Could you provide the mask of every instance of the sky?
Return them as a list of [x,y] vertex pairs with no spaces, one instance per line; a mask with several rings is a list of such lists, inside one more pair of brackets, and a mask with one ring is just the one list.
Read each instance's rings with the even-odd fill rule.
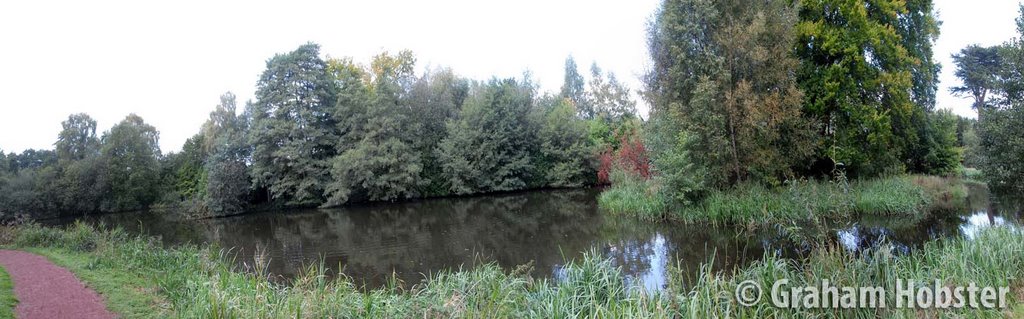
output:
[[[186,139],[197,132],[224,92],[230,91],[239,96],[240,106],[253,97],[255,85],[269,58],[275,54],[288,52],[307,42],[319,43],[325,56],[349,57],[366,64],[377,52],[410,49],[417,55],[419,69],[449,67],[462,76],[482,80],[496,77],[518,77],[528,70],[544,91],[557,91],[562,83],[565,57],[572,55],[584,74],[589,74],[589,65],[594,61],[635,90],[641,89],[639,78],[650,65],[646,45],[646,25],[660,1],[530,0],[509,1],[451,0],[421,1],[191,1],[0,1],[0,148],[5,152],[52,148],[62,122],[69,114],[85,112],[98,121],[98,135],[132,112],[159,130],[162,151],[178,151]],[[975,116],[967,100],[950,96],[948,87],[957,84],[949,55],[970,44],[994,45],[1015,37],[1016,0],[934,0],[943,26],[934,51],[943,68],[937,105],[965,116]],[[646,113],[646,104],[640,103],[641,113]]]

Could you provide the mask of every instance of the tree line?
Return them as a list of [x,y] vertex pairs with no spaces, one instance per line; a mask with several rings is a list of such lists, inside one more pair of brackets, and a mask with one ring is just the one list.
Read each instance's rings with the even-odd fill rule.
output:
[[181,151],[163,154],[158,146],[159,132],[133,113],[99,137],[95,121],[86,114],[72,114],[62,125],[54,150],[27,150],[19,154],[0,152],[0,214],[8,218],[15,215],[46,216],[138,210],[156,206],[176,207],[195,216],[216,216],[237,213],[256,205],[287,206],[333,206],[362,201],[386,201],[433,196],[460,195],[550,187],[573,187],[597,183],[598,155],[619,146],[619,135],[631,134],[640,124],[628,89],[612,75],[593,65],[589,82],[585,82],[571,56],[566,62],[567,83],[560,93],[541,93],[530,76],[482,81],[469,80],[444,67],[417,74],[413,52],[381,53],[364,66],[348,58],[321,58],[319,45],[309,43],[269,59],[256,85],[255,99],[240,109],[235,95],[226,92],[197,133],[185,142]]
[[678,204],[694,203],[711,192],[751,183],[778,186],[799,178],[866,178],[903,173],[958,174],[966,167],[980,167],[994,187],[1013,187],[1023,176],[1020,108],[1024,87],[1021,75],[1024,48],[1019,37],[997,47],[968,47],[954,57],[957,76],[965,83],[953,92],[974,98],[979,120],[964,119],[935,107],[939,67],[932,54],[939,27],[931,0],[812,0],[806,1],[664,0],[650,22],[647,35],[651,64],[641,96],[652,106],[648,120],[638,119],[628,88],[593,64],[587,81],[572,58],[566,59],[564,83],[559,93],[541,93],[528,74],[518,78],[472,81],[443,68],[417,74],[413,52],[381,53],[364,65],[347,58],[322,58],[316,43],[270,58],[256,86],[255,100],[247,102],[239,113],[235,96],[226,93],[198,134],[189,139],[178,153],[160,154],[157,131],[133,114],[97,139],[95,123],[85,115],[70,116],[53,150],[34,150],[0,156],[0,210],[76,212],[132,210],[155,205],[181,205],[202,216],[232,214],[257,204],[289,206],[332,206],[355,202],[497,192],[544,187],[569,187],[614,181],[618,175],[650,182],[650,190]]

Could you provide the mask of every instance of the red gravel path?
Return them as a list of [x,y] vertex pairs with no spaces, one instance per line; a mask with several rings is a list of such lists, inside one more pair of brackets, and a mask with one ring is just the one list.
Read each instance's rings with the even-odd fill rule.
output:
[[105,308],[102,298],[94,291],[84,286],[70,271],[55,265],[43,257],[26,252],[10,250],[0,250],[0,264],[9,274],[13,282],[14,292],[19,302],[14,310],[17,318],[24,319],[45,318],[43,319],[76,318],[89,319],[98,318],[115,318],[116,316]]

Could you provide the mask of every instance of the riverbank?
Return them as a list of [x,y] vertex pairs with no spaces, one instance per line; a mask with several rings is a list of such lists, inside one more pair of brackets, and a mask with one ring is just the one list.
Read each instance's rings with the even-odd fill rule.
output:
[[933,176],[913,175],[844,182],[828,181],[797,181],[778,188],[770,189],[760,185],[743,185],[731,190],[711,192],[700,202],[685,206],[672,205],[649,181],[628,181],[612,186],[599,196],[599,206],[614,214],[632,216],[649,221],[669,221],[691,223],[704,222],[734,224],[790,222],[823,218],[846,218],[861,214],[874,215],[920,217],[935,211],[955,209],[967,196],[966,183],[960,179]]
[[[935,241],[905,256],[894,256],[887,247],[865,252],[866,258],[835,249],[822,249],[800,263],[770,255],[748,267],[725,273],[704,267],[695,281],[674,275],[664,292],[647,292],[627,286],[620,271],[594,253],[578,261],[567,263],[558,282],[532,279],[528,266],[505,271],[493,264],[456,272],[443,272],[410,287],[396,282],[385,288],[363,292],[343,275],[328,279],[324,265],[313,265],[287,285],[273,283],[259,259],[247,264],[249,269],[238,269],[229,261],[230,256],[215,248],[188,246],[165,249],[154,239],[135,237],[119,230],[99,231],[82,223],[63,229],[28,225],[2,228],[2,246],[35,252],[68,269],[104,296],[111,310],[127,318],[151,317],[260,318],[379,317],[682,317],[693,315],[704,317],[910,317],[969,314],[973,317],[999,317],[1020,309],[1017,301],[1024,297],[1024,253],[1024,234],[1007,228],[992,228],[981,231],[973,240],[955,239]],[[1007,286],[1011,288],[1010,309],[980,309],[916,310],[910,309],[818,310],[774,308],[767,297],[750,307],[742,307],[735,302],[735,287],[745,280],[754,280],[769,288],[774,279],[789,279],[792,286],[817,283],[813,281],[827,278],[836,285],[860,285],[893,288],[897,278],[932,282],[937,279],[947,285]]]

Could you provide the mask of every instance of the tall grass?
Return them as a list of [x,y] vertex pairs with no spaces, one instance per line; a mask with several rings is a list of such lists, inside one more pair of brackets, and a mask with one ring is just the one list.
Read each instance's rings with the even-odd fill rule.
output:
[[611,177],[613,186],[603,191],[598,198],[598,203],[600,207],[614,214],[631,215],[641,219],[651,221],[663,218],[668,208],[668,199],[665,195],[652,185],[653,181],[632,177],[620,170],[613,170]]
[[[1024,269],[1024,234],[1004,228],[985,229],[972,241],[956,239],[931,243],[918,251],[897,258],[885,247],[856,256],[839,249],[822,249],[800,263],[770,255],[748,267],[724,273],[705,266],[696,280],[689,280],[677,269],[666,291],[650,292],[624,284],[622,272],[593,251],[580,260],[568,262],[553,280],[534,280],[523,267],[508,272],[491,263],[470,270],[442,272],[406,290],[398,285],[362,292],[345,276],[329,276],[323,264],[312,265],[286,285],[273,283],[260,266],[244,271],[234,268],[227,255],[208,247],[188,246],[166,249],[149,239],[129,236],[121,231],[100,231],[81,224],[62,230],[30,225],[2,229],[14,239],[2,245],[46,253],[59,264],[69,268],[109,299],[109,294],[118,289],[151,297],[140,298],[160,301],[127,313],[111,308],[126,317],[239,318],[436,318],[440,317],[477,318],[722,318],[955,317],[999,317],[1009,310],[906,310],[898,309],[818,310],[774,308],[766,297],[752,307],[741,307],[733,298],[736,286],[744,280],[755,280],[768,288],[775,279],[788,278],[792,285],[818,284],[817,280],[828,279],[836,285],[884,286],[893,289],[896,278],[930,281],[936,278],[950,285],[1011,286],[1015,291],[1013,305],[1021,298]],[[107,278],[95,277],[96,273],[126,273],[141,279],[133,284],[153,285],[144,288],[95,286]],[[68,260],[86,260],[84,264],[68,264]]]
[[[681,313],[700,313],[705,317],[768,318],[1002,318],[1011,315],[1022,316],[1021,307],[1014,305],[1024,298],[1024,240],[1024,236],[1018,231],[1003,227],[985,229],[974,241],[960,238],[930,242],[922,248],[907,255],[895,256],[890,247],[881,247],[856,256],[839,249],[826,249],[818,250],[801,262],[769,256],[751,265],[728,274],[717,274],[709,269],[703,269],[696,282],[672,281],[675,291],[690,291],[680,296]],[[789,287],[820,286],[822,280],[827,278],[832,286],[883,287],[886,292],[886,309],[780,309],[772,305],[769,296],[765,295],[759,302],[749,307],[738,306],[732,296],[738,284],[746,280],[754,280],[767,292],[775,281],[784,278],[789,280]],[[960,309],[897,309],[896,304],[896,280],[913,280],[920,285],[933,286],[936,279],[946,287],[967,287],[971,282],[981,287],[1010,287],[1010,292],[1007,309],[974,309],[967,307]]]
[[922,217],[938,209],[955,209],[967,195],[965,186],[957,179],[928,176],[896,176],[892,177],[847,182],[843,181],[796,181],[777,188],[768,188],[759,184],[743,184],[729,190],[709,192],[701,201],[691,205],[667,205],[665,199],[642,181],[630,181],[612,186],[599,196],[599,206],[616,214],[635,216],[644,220],[668,220],[691,223],[704,222],[745,224],[750,223],[773,223],[826,218],[844,218],[859,214],[874,215]]

